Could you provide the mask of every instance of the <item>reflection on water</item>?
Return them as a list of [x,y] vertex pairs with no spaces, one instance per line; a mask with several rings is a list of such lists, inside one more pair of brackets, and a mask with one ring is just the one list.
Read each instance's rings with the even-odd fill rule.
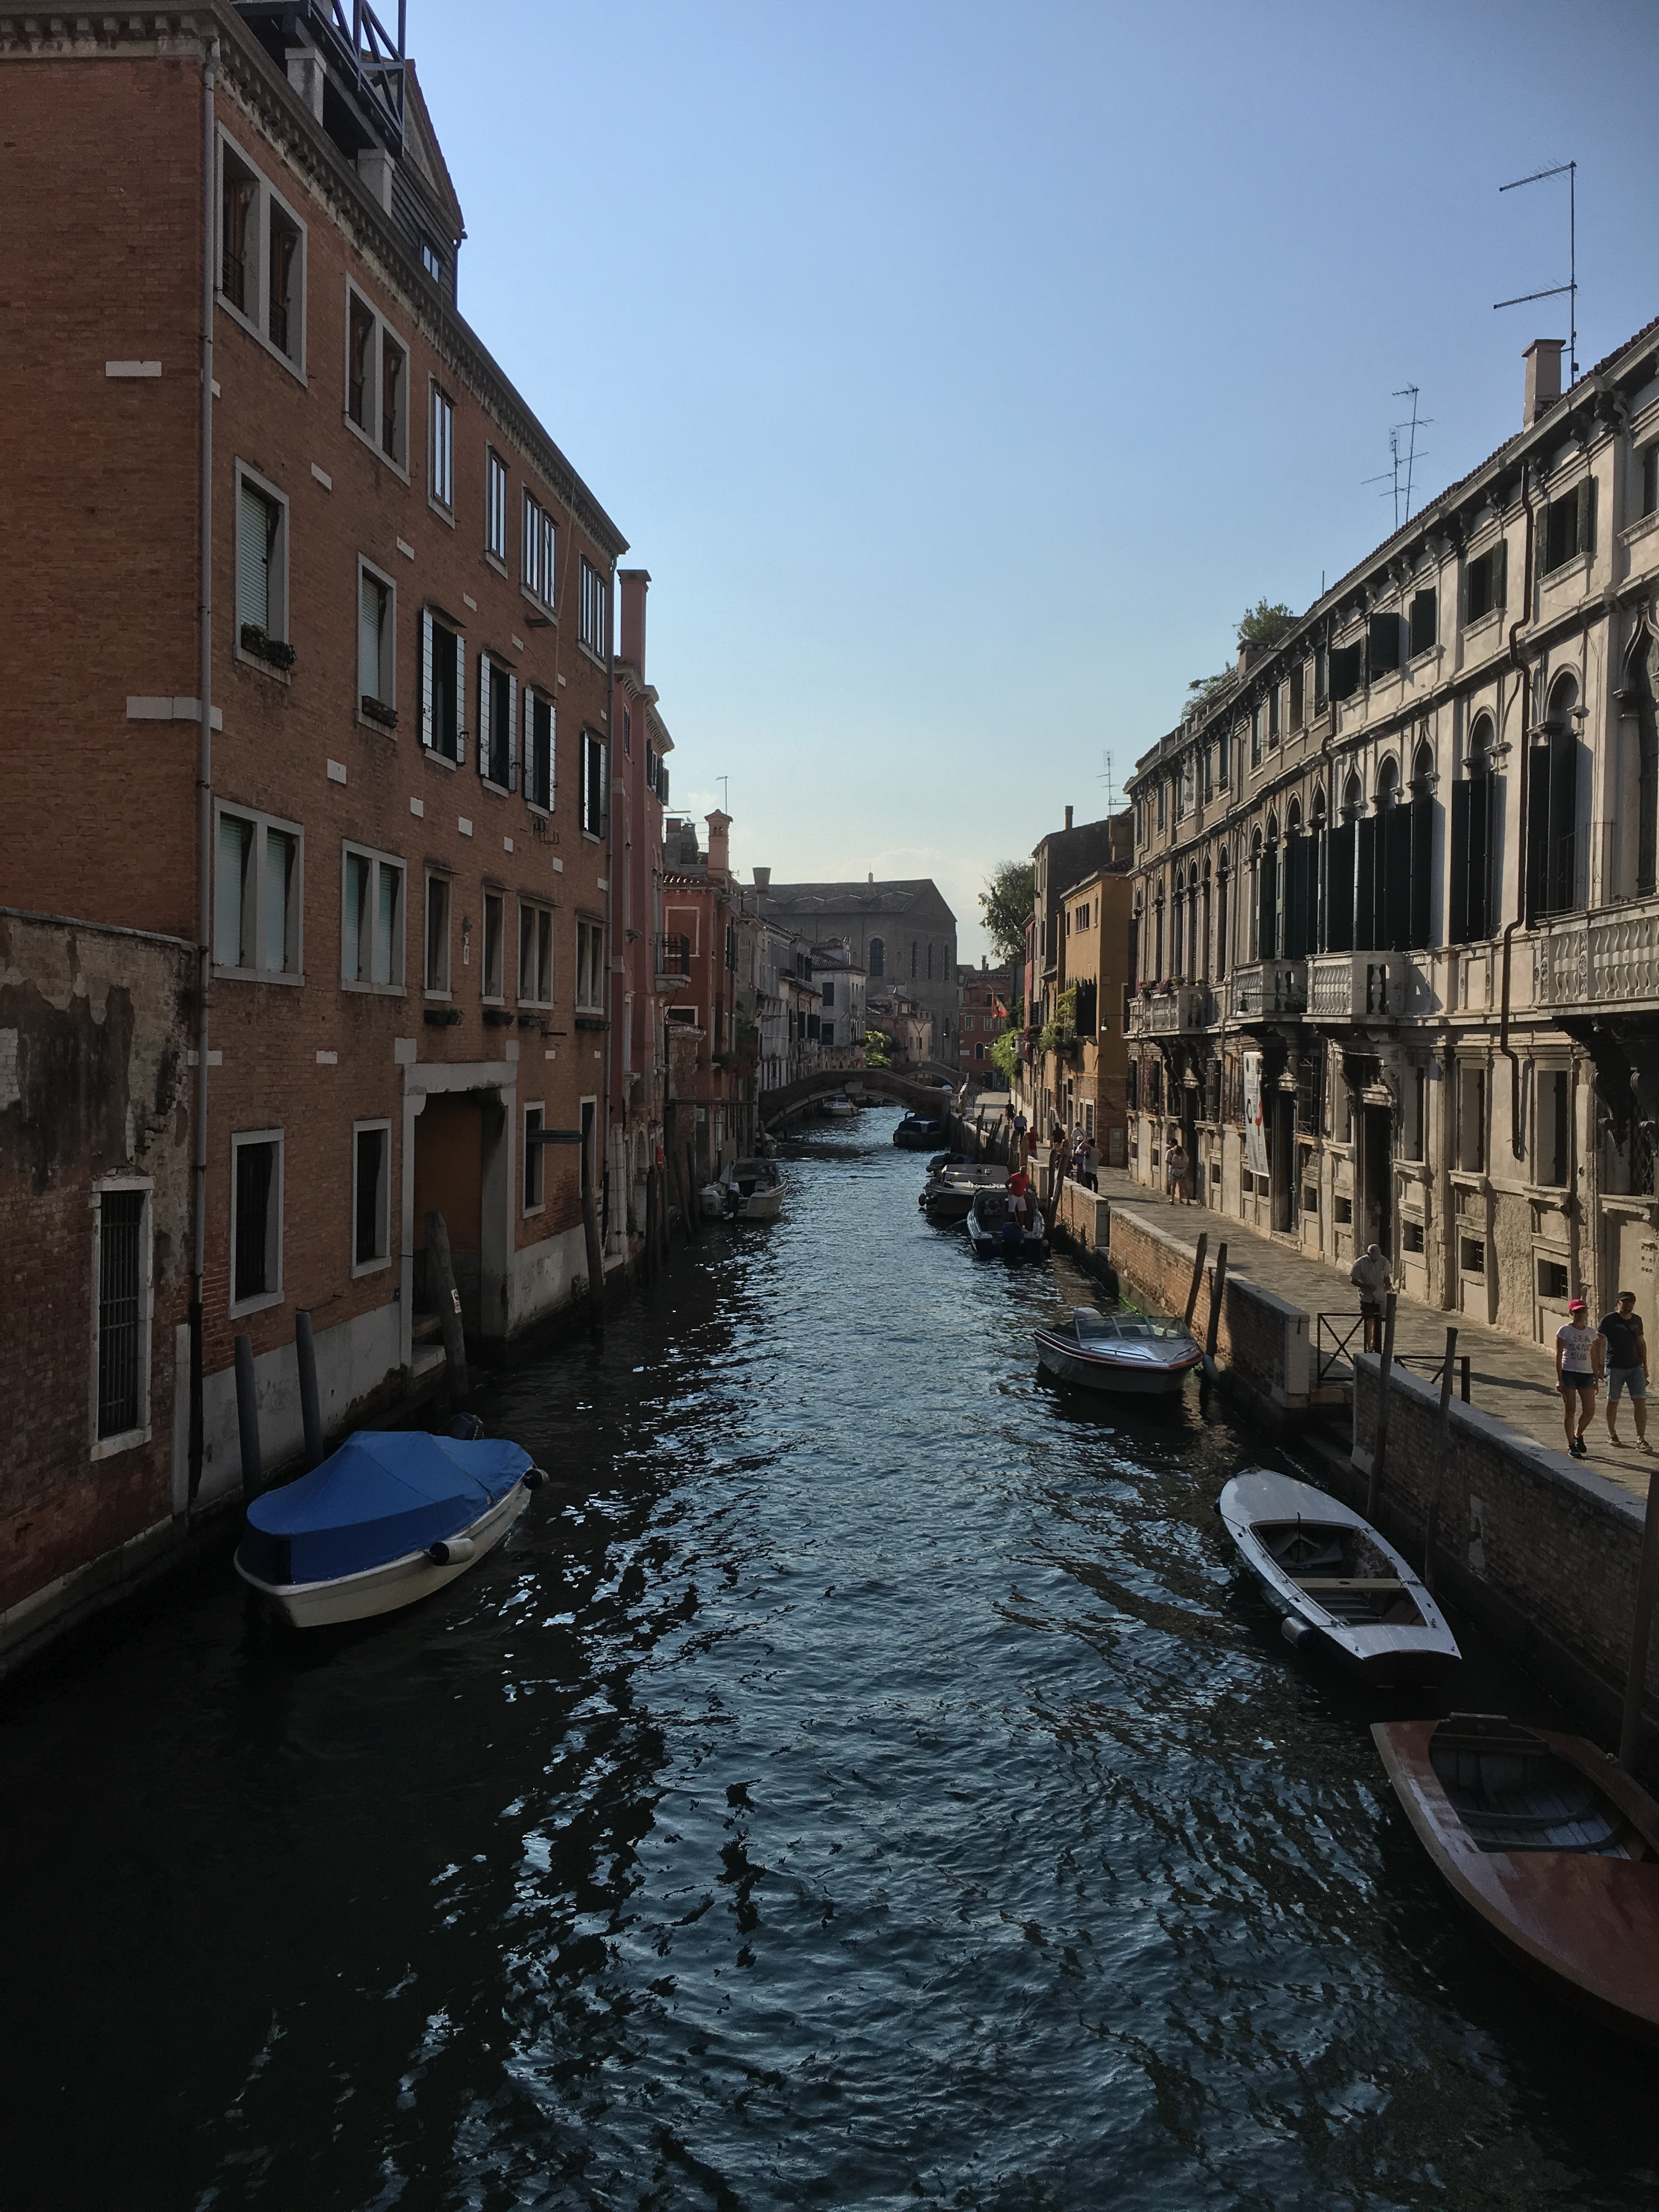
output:
[[[554,1474],[506,1547],[422,1610],[311,1644],[267,1628],[218,1565],[15,1686],[0,1713],[10,2061],[0,2082],[0,2204],[32,2208],[962,2205],[1620,2207],[1656,2188],[1650,2063],[1534,1997],[1450,1915],[1388,1793],[1366,1728],[1386,1706],[1285,1650],[1224,1557],[1211,1500],[1255,1447],[1200,1397],[1152,1410],[1082,1401],[1037,1379],[1030,1328],[1089,1289],[1071,1270],[988,1267],[915,1209],[925,1164],[888,1143],[894,1115],[878,1111],[799,1149],[775,1230],[714,1232],[615,1320],[603,1363],[576,1346],[498,1378],[483,1410]],[[1479,1703],[1536,1704],[1526,1684],[1477,1659]]]

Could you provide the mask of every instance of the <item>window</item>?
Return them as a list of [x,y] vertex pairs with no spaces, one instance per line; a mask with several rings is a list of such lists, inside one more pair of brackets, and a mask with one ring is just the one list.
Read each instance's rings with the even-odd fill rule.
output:
[[528,1105],[524,1109],[523,1212],[527,1215],[542,1211],[544,1205],[544,1106],[540,1103]]
[[219,304],[231,310],[250,331],[301,376],[304,371],[306,228],[286,203],[222,133],[219,142],[220,172]]
[[483,933],[481,975],[481,996],[486,1000],[501,1000],[504,996],[504,898],[501,893],[486,890],[483,894]]
[[605,747],[602,738],[584,731],[581,741],[580,825],[584,833],[599,838],[604,833],[605,822]]
[[1427,1070],[1419,1067],[1413,1072],[1413,1108],[1405,1135],[1404,1156],[1409,1160],[1420,1163],[1426,1159],[1428,1080]]
[[825,1006],[833,1007],[836,1003],[836,988],[833,979],[825,979],[822,984],[821,995],[821,1002]]
[[437,247],[423,235],[419,245],[422,264],[428,274],[436,280],[442,282],[444,271],[443,258]]
[[1459,1129],[1458,1164],[1464,1172],[1482,1173],[1485,1168],[1485,1125],[1486,1073],[1484,1068],[1463,1064],[1459,1070]]
[[836,1036],[836,1026],[833,1018],[820,1018],[820,1042],[826,1047],[834,1047]]
[[1565,1303],[1569,1297],[1569,1271],[1565,1263],[1540,1259],[1538,1263],[1538,1296],[1541,1300]]
[[1638,500],[1638,518],[1649,516],[1659,511],[1659,441],[1649,444],[1638,456],[1636,486]]
[[523,585],[531,596],[551,610],[555,607],[556,550],[556,531],[553,520],[527,489],[524,495]]
[[232,1136],[231,1312],[234,1316],[281,1301],[282,1256],[283,1136],[281,1131],[265,1130]]
[[389,1205],[390,1122],[357,1122],[354,1126],[353,1274],[359,1274],[389,1264]]
[[409,465],[409,359],[407,347],[359,291],[347,281],[345,419],[404,474]]
[[1504,605],[1506,589],[1506,544],[1503,540],[1468,563],[1466,579],[1466,621],[1471,624]]
[[1350,1197],[1337,1196],[1334,1202],[1334,1219],[1339,1224],[1351,1224],[1352,1221],[1352,1200]]
[[610,646],[609,598],[607,580],[604,574],[582,556],[580,562],[580,640],[582,644],[602,659],[607,656]]
[[872,979],[881,979],[884,977],[884,940],[879,936],[870,939],[868,951],[869,973]]
[[395,586],[391,580],[360,557],[358,581],[359,621],[359,702],[362,716],[377,726],[389,730],[396,728],[395,686]]
[[450,942],[451,887],[447,878],[434,874],[428,876],[426,890],[425,988],[428,994],[447,995],[450,988]]
[[1402,1247],[1405,1253],[1420,1256],[1425,1251],[1425,1237],[1424,1223],[1419,1221],[1407,1220],[1402,1223]]
[[1544,1186],[1563,1189],[1568,1183],[1569,1136],[1571,1132],[1570,1074],[1566,1069],[1539,1070],[1537,1096],[1536,1182]]
[[603,926],[596,921],[579,919],[576,925],[577,953],[575,1003],[578,1011],[594,1013],[603,1011]]
[[1230,727],[1224,727],[1218,735],[1218,781],[1222,788],[1228,788],[1231,777],[1231,733]]
[[1397,611],[1391,610],[1370,617],[1367,640],[1367,682],[1374,682],[1381,676],[1397,672],[1401,664],[1401,618]]
[[1551,501],[1546,508],[1540,538],[1540,574],[1548,574],[1580,555],[1593,551],[1595,481],[1590,477],[1560,498]]
[[1496,910],[1492,883],[1497,787],[1492,768],[1493,727],[1490,716],[1477,714],[1470,732],[1466,775],[1452,785],[1450,915],[1449,942],[1457,944],[1480,941],[1493,933]]
[[551,701],[526,689],[524,703],[524,794],[532,805],[551,812],[555,798],[555,709]]
[[1161,830],[1165,828],[1167,817],[1166,784],[1161,779],[1157,785],[1157,826]]
[[528,1005],[550,1006],[553,996],[552,919],[550,909],[520,902],[519,1000]]
[[1486,1249],[1484,1239],[1464,1237],[1459,1240],[1461,1273],[1475,1277],[1484,1277]]
[[218,972],[296,981],[302,980],[301,934],[302,836],[298,826],[222,807],[216,811],[214,961]]
[[239,463],[236,469],[236,635],[240,649],[281,672],[291,667],[295,656],[288,643],[287,539],[288,503],[281,494]]
[[465,644],[464,634],[434,608],[422,610],[422,745],[458,766],[465,759],[465,734],[463,720],[463,703],[465,695]]
[[1298,660],[1291,667],[1289,677],[1289,727],[1291,732],[1299,731],[1304,726],[1305,716],[1305,662]]
[[434,381],[430,386],[428,487],[430,498],[446,511],[453,510],[454,410],[452,399]]
[[1250,758],[1252,768],[1260,768],[1262,757],[1263,714],[1260,702],[1252,708],[1250,726],[1251,730]]
[[1433,648],[1437,643],[1438,598],[1436,589],[1425,589],[1415,593],[1411,602],[1409,616],[1409,653],[1413,658]]
[[1269,750],[1279,748],[1281,736],[1280,718],[1281,687],[1276,684],[1267,696],[1267,743]]
[[404,866],[397,858],[347,845],[343,854],[342,983],[346,988],[402,992],[404,980]]
[[94,1457],[144,1439],[149,1431],[149,1387],[151,1260],[149,1185],[121,1184],[100,1188],[96,1195],[95,1237],[98,1297],[94,1353]]
[[507,548],[507,471],[504,462],[492,448],[487,453],[486,520],[486,552],[504,565]]
[[1346,647],[1333,647],[1328,654],[1329,695],[1333,700],[1342,701],[1352,696],[1360,689],[1365,651],[1364,644],[1357,641]]
[[504,790],[515,790],[517,762],[514,738],[517,713],[518,679],[513,672],[486,653],[479,654],[477,769],[481,777]]

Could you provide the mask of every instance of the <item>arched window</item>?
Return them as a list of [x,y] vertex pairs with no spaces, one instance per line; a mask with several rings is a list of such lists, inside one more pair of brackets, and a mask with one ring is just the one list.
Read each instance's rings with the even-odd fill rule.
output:
[[934,963],[933,959],[934,951],[933,942],[930,940],[927,947],[927,980],[933,981]]
[[1197,864],[1195,860],[1189,866],[1188,879],[1188,934],[1186,969],[1189,982],[1198,980],[1200,964],[1199,873]]
[[1492,764],[1493,725],[1490,715],[1481,712],[1470,727],[1464,775],[1452,785],[1451,871],[1449,941],[1460,944],[1479,942],[1494,934],[1497,924],[1496,902],[1491,896],[1495,786]]
[[1229,972],[1231,909],[1228,851],[1224,845],[1218,861],[1215,924],[1215,975],[1218,981],[1224,981]]
[[880,936],[870,939],[868,953],[869,974],[872,980],[884,977],[884,941]]
[[1351,770],[1345,780],[1341,819],[1328,831],[1327,876],[1327,945],[1333,952],[1354,950],[1360,915],[1365,921],[1363,934],[1369,936],[1370,892],[1366,885],[1363,904],[1359,897],[1358,843],[1364,801],[1363,788],[1358,774]]
[[1575,675],[1566,672],[1551,684],[1544,724],[1533,733],[1528,752],[1528,921],[1572,910],[1578,902],[1577,802],[1580,748],[1577,736],[1578,683]]
[[1316,788],[1312,805],[1305,866],[1308,884],[1308,937],[1310,951],[1322,951],[1326,949],[1327,915],[1326,873],[1328,820],[1326,794],[1322,785]]
[[1200,930],[1200,948],[1199,966],[1201,979],[1207,983],[1212,972],[1212,861],[1206,854],[1203,870],[1201,917]]
[[1261,830],[1258,828],[1252,833],[1249,863],[1250,883],[1250,914],[1249,933],[1249,957],[1253,962],[1261,958],[1264,862],[1264,844]]
[[1257,890],[1259,901],[1258,957],[1264,961],[1278,957],[1280,940],[1279,890],[1280,866],[1279,824],[1277,814],[1270,814],[1267,821],[1265,843],[1262,848]]
[[1171,902],[1170,958],[1170,974],[1172,977],[1181,974],[1185,933],[1184,929],[1186,908],[1183,879],[1178,868],[1174,878]]

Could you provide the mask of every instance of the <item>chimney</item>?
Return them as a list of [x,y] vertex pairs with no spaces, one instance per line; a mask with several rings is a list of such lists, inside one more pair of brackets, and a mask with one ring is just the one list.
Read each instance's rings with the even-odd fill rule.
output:
[[1065,806],[1064,817],[1064,826],[1066,830],[1070,831],[1073,826],[1073,806],[1069,804]]
[[284,57],[289,84],[318,121],[322,121],[326,77],[325,65],[319,52],[303,33],[299,33],[297,44],[285,47]]
[[708,831],[707,872],[710,878],[725,882],[728,877],[728,833],[732,817],[720,810],[716,810],[705,817]]
[[1535,340],[1522,355],[1526,364],[1523,428],[1529,428],[1561,396],[1560,364],[1564,342],[1559,340]]
[[769,890],[770,872],[769,866],[756,866],[752,870],[753,881],[757,892],[763,893]]
[[651,580],[647,571],[641,569],[619,569],[620,600],[620,658],[631,665],[643,683],[646,678],[647,595]]
[[390,213],[392,208],[393,175],[395,165],[390,154],[383,148],[373,146],[357,153],[356,166],[359,174],[384,211]]
[[867,874],[867,881],[870,884],[873,884],[874,878],[872,871]]

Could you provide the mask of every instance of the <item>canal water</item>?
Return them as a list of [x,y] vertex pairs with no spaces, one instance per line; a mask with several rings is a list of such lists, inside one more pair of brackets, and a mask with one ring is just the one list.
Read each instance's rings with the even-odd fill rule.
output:
[[[1084,1404],[1036,1379],[1031,1326],[1090,1288],[1074,1270],[988,1267],[916,1212],[923,1163],[890,1146],[893,1114],[879,1110],[796,1147],[784,1220],[769,1231],[713,1231],[614,1318],[604,1360],[566,1346],[492,1382],[483,1410],[552,1473],[509,1545],[427,1607],[362,1631],[296,1642],[259,1620],[220,1563],[120,1616],[7,1689],[0,1713],[6,2061],[0,2071],[0,2206],[36,2208],[700,2207],[1626,2207],[1659,2190],[1653,2063],[1532,1994],[1451,1914],[1386,1788],[1367,1723],[1391,1710],[1288,1650],[1231,1566],[1211,1504],[1229,1474],[1265,1451],[1200,1395],[1146,1414]],[[1457,1699],[1541,1712],[1536,1692],[1477,1652]]]

